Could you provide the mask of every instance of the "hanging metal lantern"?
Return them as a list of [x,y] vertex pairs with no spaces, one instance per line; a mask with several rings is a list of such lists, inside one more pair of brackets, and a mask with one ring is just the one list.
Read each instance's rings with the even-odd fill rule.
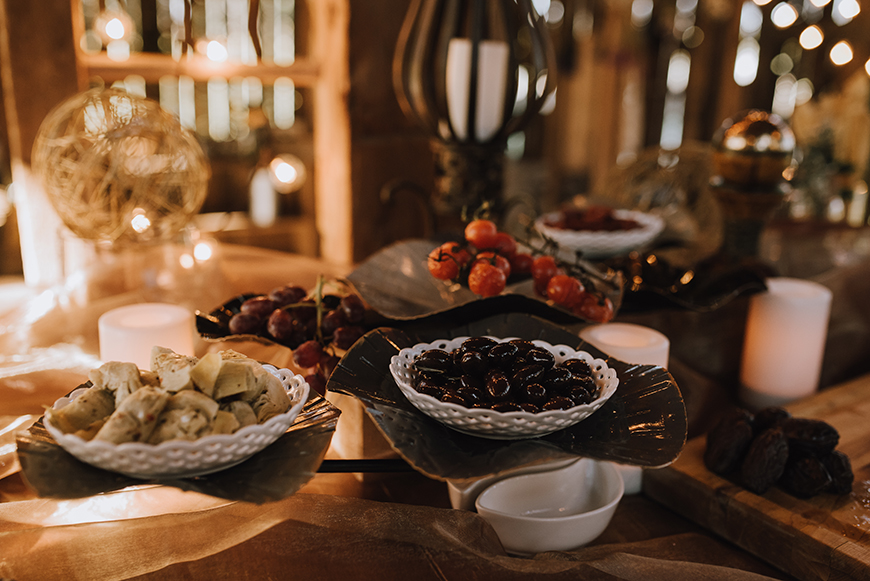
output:
[[504,153],[508,136],[524,127],[555,89],[555,58],[543,21],[533,8],[530,0],[414,0],[407,14],[400,36],[394,61],[394,83],[399,101],[406,115],[418,122],[431,136],[436,165],[436,181],[432,204],[437,214],[453,214],[486,206],[497,213],[502,194]]

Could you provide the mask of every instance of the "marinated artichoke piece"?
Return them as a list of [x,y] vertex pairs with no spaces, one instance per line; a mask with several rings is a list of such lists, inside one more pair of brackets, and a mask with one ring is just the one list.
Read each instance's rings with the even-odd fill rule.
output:
[[46,415],[50,422],[64,433],[74,433],[80,431],[87,431],[91,425],[108,417],[115,410],[115,397],[111,391],[96,386],[92,386],[64,407],[58,410],[52,409],[47,410]]
[[119,407],[124,399],[143,385],[142,377],[136,364],[127,362],[110,361],[105,363],[100,367],[89,372],[88,377],[94,387],[111,391],[114,395],[114,408]]

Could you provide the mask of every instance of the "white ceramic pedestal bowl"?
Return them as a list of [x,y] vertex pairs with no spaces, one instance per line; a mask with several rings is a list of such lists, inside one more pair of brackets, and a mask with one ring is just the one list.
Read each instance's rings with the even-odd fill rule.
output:
[[598,537],[607,527],[624,493],[623,481],[617,469],[610,463],[583,458],[561,469],[546,472],[521,475],[504,479],[490,486],[479,495],[475,503],[478,513],[492,525],[508,554],[529,555],[549,551],[565,551],[581,547]]

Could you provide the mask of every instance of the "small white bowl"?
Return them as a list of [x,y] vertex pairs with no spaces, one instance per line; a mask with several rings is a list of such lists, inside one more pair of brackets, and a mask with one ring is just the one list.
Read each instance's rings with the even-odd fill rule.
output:
[[466,510],[471,511],[475,510],[475,501],[482,491],[498,481],[524,474],[545,472],[562,468],[577,461],[577,457],[529,466],[510,471],[494,476],[464,482],[448,481],[448,496],[454,509]]
[[[73,434],[66,434],[51,424],[47,417],[43,420],[47,430],[62,448],[80,460],[96,467],[141,479],[162,478],[185,478],[213,473],[239,464],[263,449],[283,435],[298,415],[308,398],[309,386],[301,375],[295,375],[289,369],[278,369],[271,365],[263,365],[265,369],[280,379],[291,402],[291,407],[285,412],[268,419],[265,423],[246,426],[231,434],[210,435],[194,440],[170,440],[156,445],[138,442],[130,442],[118,444],[94,440],[87,441]],[[80,389],[56,401],[53,407],[59,410],[86,390]]]
[[[599,388],[599,396],[592,402],[561,410],[551,410],[535,413],[523,411],[501,412],[483,408],[468,408],[458,404],[442,402],[434,397],[416,391],[412,386],[416,375],[413,364],[417,356],[430,349],[439,349],[450,351],[460,346],[469,336],[418,344],[404,349],[391,358],[390,370],[401,391],[414,406],[425,414],[460,432],[489,439],[510,440],[543,436],[571,426],[581,421],[599,409],[616,391],[619,381],[614,369],[608,367],[604,360],[594,358],[586,351],[577,351],[565,345],[553,345],[536,339],[532,343],[553,353],[557,364],[568,359],[581,359],[587,362],[592,369],[594,381]],[[498,342],[505,342],[514,339],[490,337]]]
[[548,226],[546,222],[556,219],[560,213],[556,212],[543,215],[536,219],[535,228],[539,233],[556,242],[562,251],[583,251],[585,258],[606,258],[626,253],[644,246],[654,240],[662,231],[665,225],[664,220],[658,216],[630,210],[614,210],[614,217],[621,219],[635,220],[641,226],[630,230],[612,231],[589,231],[565,229]]
[[583,458],[564,468],[551,471],[510,477],[493,484],[480,494],[475,503],[478,513],[493,526],[507,552],[518,555],[530,555],[550,551],[566,551],[578,548],[594,540],[607,528],[624,493],[623,479],[612,463]]

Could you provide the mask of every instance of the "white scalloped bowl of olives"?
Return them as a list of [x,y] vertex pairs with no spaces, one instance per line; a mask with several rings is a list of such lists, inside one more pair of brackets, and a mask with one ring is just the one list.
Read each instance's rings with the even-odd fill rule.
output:
[[540,437],[574,425],[593,414],[615,393],[619,382],[616,372],[603,360],[565,345],[552,345],[544,341],[480,336],[438,340],[403,349],[391,358],[390,371],[401,391],[418,410],[457,431],[484,438],[506,440]]

